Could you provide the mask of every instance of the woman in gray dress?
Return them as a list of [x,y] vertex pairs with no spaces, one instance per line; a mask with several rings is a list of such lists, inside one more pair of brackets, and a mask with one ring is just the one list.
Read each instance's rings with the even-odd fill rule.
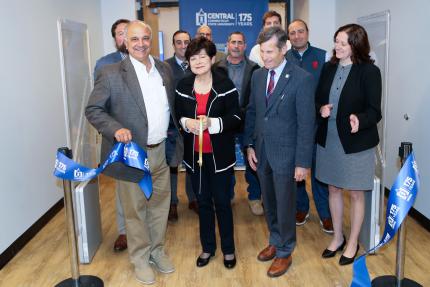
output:
[[[359,249],[358,238],[363,220],[365,208],[364,191],[372,191],[375,166],[375,147],[379,141],[377,124],[381,119],[381,77],[379,69],[375,66],[369,55],[370,47],[366,31],[360,26],[356,24],[349,24],[339,28],[334,35],[334,44],[333,57],[323,67],[316,93],[316,105],[318,116],[316,171],[316,178],[329,186],[329,205],[333,222],[334,234],[333,238],[322,254],[323,258],[334,257],[338,251],[342,251],[346,247],[339,261],[340,266],[353,263]],[[348,243],[342,231],[343,211],[343,190],[348,190],[350,197],[350,208],[351,228]]]

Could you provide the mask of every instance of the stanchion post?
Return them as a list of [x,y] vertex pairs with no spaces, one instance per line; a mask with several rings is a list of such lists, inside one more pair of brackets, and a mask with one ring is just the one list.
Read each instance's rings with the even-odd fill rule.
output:
[[[404,278],[405,251],[406,227],[405,229],[407,217],[407,215],[399,228],[397,238],[397,242],[396,265],[396,287],[402,287],[402,281]],[[401,165],[403,166],[409,155],[412,151],[412,143],[408,142],[402,142],[399,151],[399,155],[401,159]]]
[[[391,275],[376,277],[372,282],[372,287],[423,287],[420,284],[410,279],[404,277],[405,254],[406,226],[407,215],[403,221],[398,230],[397,235],[397,244],[396,261],[396,265],[395,276],[389,276]],[[412,151],[412,143],[408,142],[402,142],[399,148],[399,156],[401,160],[401,166],[403,166],[408,157]]]
[[[57,287],[103,287],[104,285],[103,281],[99,278],[91,275],[80,276],[79,269],[77,241],[75,229],[75,220],[73,204],[71,182],[70,180],[63,180],[64,200],[65,212],[67,225],[67,229],[69,250],[71,270],[71,278],[66,279],[54,286]],[[68,157],[72,159],[72,150],[66,147],[58,148],[58,152],[62,153]]]

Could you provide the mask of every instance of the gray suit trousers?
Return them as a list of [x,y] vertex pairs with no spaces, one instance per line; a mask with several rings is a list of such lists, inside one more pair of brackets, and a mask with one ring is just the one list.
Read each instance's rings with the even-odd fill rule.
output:
[[274,172],[267,159],[265,148],[263,143],[261,154],[257,168],[257,172],[260,183],[265,211],[265,215],[269,230],[269,244],[276,247],[276,258],[285,258],[291,255],[296,245],[296,226],[295,222],[296,206],[296,190],[297,186],[294,178],[290,175]]

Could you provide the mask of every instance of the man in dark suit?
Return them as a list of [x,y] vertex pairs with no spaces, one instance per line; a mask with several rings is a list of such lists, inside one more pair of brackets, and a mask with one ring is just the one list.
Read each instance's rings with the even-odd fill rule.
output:
[[[257,64],[249,60],[245,55],[246,45],[245,35],[241,32],[238,31],[230,33],[227,42],[227,47],[228,55],[217,64],[217,67],[224,69],[227,73],[229,77],[233,82],[239,94],[239,105],[242,113],[244,116],[249,100],[250,94],[251,78],[254,71],[260,67]],[[264,212],[261,201],[261,192],[256,173],[250,167],[246,162],[245,167],[245,178],[248,184],[248,203],[252,213],[255,215],[263,215]],[[238,141],[242,149],[243,146],[243,128],[242,126],[240,133],[236,135]],[[232,188],[234,189],[234,184]]]
[[[174,222],[178,220],[177,206],[179,201],[177,195],[177,184],[178,168],[177,164],[181,161],[183,150],[183,142],[178,137],[178,131],[174,125],[172,118],[170,121],[168,132],[168,137],[166,143],[166,152],[167,162],[170,167],[171,183],[171,189],[172,195],[168,218],[169,221]],[[172,35],[172,44],[174,49],[174,53],[173,57],[166,59],[165,62],[171,67],[174,78],[174,86],[176,87],[178,83],[182,78],[191,73],[188,63],[185,57],[185,52],[191,40],[191,36],[187,31],[179,30]],[[198,206],[196,196],[192,188],[190,177],[186,175],[186,185],[185,189],[188,200],[188,208],[198,213]],[[172,165],[174,162],[176,165]]]
[[170,203],[170,177],[165,155],[165,142],[170,115],[174,115],[174,90],[170,68],[164,63],[150,56],[152,33],[151,27],[142,21],[133,21],[126,27],[126,46],[130,56],[119,63],[105,66],[97,76],[94,89],[90,97],[86,111],[86,115],[89,121],[102,135],[101,160],[104,161],[115,142],[127,143],[132,140],[146,150],[153,183],[153,192],[151,198],[147,200],[137,184],[143,176],[142,171],[128,167],[119,163],[108,166],[104,173],[109,176],[114,177],[117,181],[117,188],[126,219],[126,228],[130,260],[134,266],[137,281],[147,284],[155,283],[155,275],[151,265],[163,273],[170,273],[175,271],[174,266],[164,250],[164,243],[168,212]]
[[[94,70],[94,78],[96,78],[98,71],[104,66],[110,64],[117,63],[123,60],[127,55],[127,50],[124,43],[125,35],[125,28],[130,21],[126,19],[119,19],[113,23],[111,29],[111,33],[114,40],[117,51],[104,56],[97,61]],[[121,205],[118,193],[116,193],[116,215],[118,232],[118,236],[114,243],[114,251],[122,251],[127,249],[126,227],[125,226],[124,212]]]
[[264,67],[254,72],[251,84],[251,96],[246,115],[245,134],[245,145],[247,145],[247,156],[250,166],[257,171],[260,182],[266,218],[270,234],[269,245],[260,252],[257,258],[261,261],[268,261],[275,258],[267,272],[267,276],[274,277],[280,276],[287,271],[292,262],[292,255],[296,242],[296,226],[295,222],[296,200],[296,181],[301,181],[305,179],[311,165],[315,116],[314,93],[312,75],[286,60],[284,56],[287,51],[287,34],[279,27],[270,27],[261,32],[258,39]]

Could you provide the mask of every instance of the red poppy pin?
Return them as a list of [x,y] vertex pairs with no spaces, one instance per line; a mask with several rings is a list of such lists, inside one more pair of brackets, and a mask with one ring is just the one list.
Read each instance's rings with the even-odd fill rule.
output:
[[318,61],[313,61],[312,64],[313,69],[317,69],[318,67]]

